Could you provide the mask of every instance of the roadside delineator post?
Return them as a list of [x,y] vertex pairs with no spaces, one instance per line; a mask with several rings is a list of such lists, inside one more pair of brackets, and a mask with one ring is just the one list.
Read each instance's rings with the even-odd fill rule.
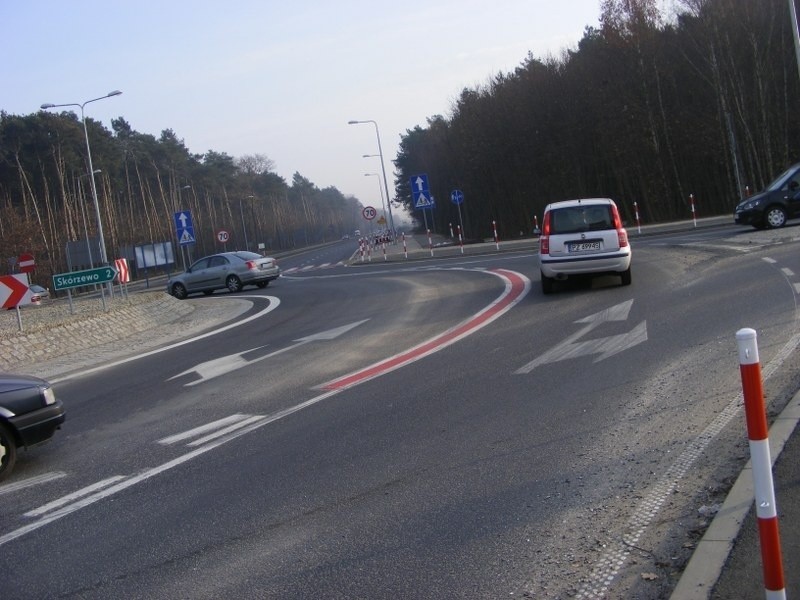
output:
[[635,218],[637,225],[637,231],[640,235],[641,233],[641,228],[640,219],[637,202],[635,201],[634,200],[633,207],[634,205]]
[[433,247],[430,228],[429,230],[428,228],[427,232],[429,244],[431,258],[432,257],[434,256]]
[[494,219],[492,222],[493,227],[494,241],[496,246],[496,250],[499,250],[499,244],[496,225],[496,221]]
[[402,239],[405,259],[408,259],[407,245],[406,242],[405,234],[403,231],[402,235]]
[[690,194],[689,199],[690,197],[690,201],[692,217],[694,225],[694,227],[697,227],[696,214],[694,198],[693,194]]
[[755,493],[755,501],[762,560],[762,567],[767,600],[782,600],[786,599],[781,547],[773,482],[766,415],[756,331],[748,328],[742,328],[736,334],[745,407],[745,412]]
[[457,225],[457,232],[459,241],[460,251],[462,255],[464,253],[463,244],[463,240],[460,225]]

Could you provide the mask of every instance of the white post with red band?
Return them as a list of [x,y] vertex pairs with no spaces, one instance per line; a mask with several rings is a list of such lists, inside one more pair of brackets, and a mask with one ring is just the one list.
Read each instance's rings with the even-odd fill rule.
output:
[[494,219],[492,222],[494,238],[494,242],[496,246],[496,250],[499,250],[499,244],[496,225],[496,221]]
[[407,246],[406,241],[405,234],[403,231],[402,238],[404,252],[404,256],[407,260],[408,256]]
[[767,600],[786,600],[782,557],[769,446],[768,429],[757,343],[757,335],[755,329],[743,328],[736,333],[745,408],[745,412],[755,493],[755,501],[761,551],[764,582]]

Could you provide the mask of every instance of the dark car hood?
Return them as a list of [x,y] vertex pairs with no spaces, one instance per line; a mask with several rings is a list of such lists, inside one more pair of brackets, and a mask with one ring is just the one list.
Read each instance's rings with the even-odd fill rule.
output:
[[746,198],[741,199],[737,205],[737,209],[738,208],[747,203],[760,201],[767,198],[767,197],[774,192],[764,191],[753,194]]
[[36,377],[24,375],[0,373],[0,393],[25,388],[40,386],[48,387],[51,385],[44,380]]

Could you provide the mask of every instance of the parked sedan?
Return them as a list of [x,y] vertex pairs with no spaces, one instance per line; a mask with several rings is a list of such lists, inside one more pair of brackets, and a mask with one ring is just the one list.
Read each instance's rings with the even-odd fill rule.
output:
[[15,465],[18,447],[28,447],[48,441],[65,420],[65,411],[61,401],[56,398],[52,386],[47,381],[31,376],[7,374],[0,374],[0,480],[6,479]]
[[246,251],[234,251],[221,253],[201,258],[193,263],[186,271],[169,279],[167,283],[167,292],[179,299],[185,299],[189,294],[199,292],[210,294],[219,289],[227,289],[233,293],[240,292],[245,285],[254,285],[260,288],[266,287],[270,281],[277,279],[280,275],[280,270],[275,259]]
[[750,225],[758,229],[783,227],[788,219],[800,217],[800,164],[795,164],[781,174],[770,183],[764,191],[755,194],[741,201],[736,208],[734,217],[736,224]]

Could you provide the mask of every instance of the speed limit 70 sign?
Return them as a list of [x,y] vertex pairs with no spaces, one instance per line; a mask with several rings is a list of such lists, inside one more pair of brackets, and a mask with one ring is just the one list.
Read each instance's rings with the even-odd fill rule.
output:
[[229,239],[229,235],[228,231],[224,230],[218,230],[216,236],[217,234],[217,240],[221,243],[226,243]]
[[370,206],[365,206],[362,211],[362,214],[364,218],[371,221],[378,215],[376,209]]

